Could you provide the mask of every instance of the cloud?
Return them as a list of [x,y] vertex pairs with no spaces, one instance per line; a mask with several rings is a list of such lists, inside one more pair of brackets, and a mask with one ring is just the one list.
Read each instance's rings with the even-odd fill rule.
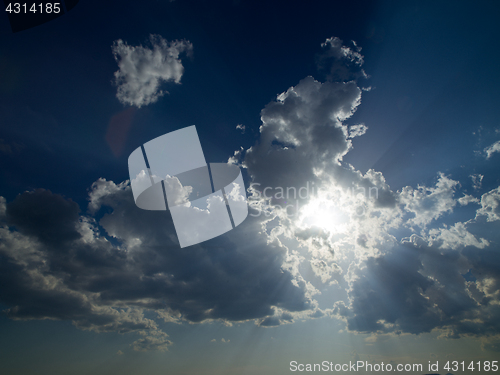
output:
[[81,236],[77,229],[77,225],[79,221],[79,206],[73,201],[64,199],[62,196],[53,194],[49,191],[42,189],[37,190],[17,196],[16,199],[7,206],[7,217],[11,225],[16,226],[20,232],[37,238],[44,243],[51,245],[56,248],[70,241],[77,239]]
[[[361,103],[362,91],[355,79],[347,80],[332,77],[326,82],[321,82],[309,76],[279,95],[261,111],[260,139],[251,147],[243,151],[237,151],[230,160],[233,164],[241,161],[242,166],[246,167],[256,191],[262,193],[265,188],[267,194],[273,198],[270,203],[284,205],[292,203],[298,199],[288,196],[280,201],[275,197],[280,188],[284,190],[291,189],[296,191],[307,186],[314,186],[316,190],[329,190],[333,187],[348,190],[360,188],[368,191],[371,187],[377,190],[376,206],[388,206],[396,205],[395,196],[390,190],[381,173],[370,170],[364,175],[351,166],[342,163],[342,159],[352,147],[352,137],[363,135],[368,128],[362,124],[349,127],[343,122],[352,116]],[[342,45],[338,38],[329,38],[325,43],[328,59],[323,61],[324,66],[332,64],[336,66],[353,65],[360,68],[364,60],[358,50],[354,51]],[[312,197],[309,193],[307,198],[297,198],[305,202]]]
[[500,141],[498,141],[485,148],[484,151],[486,154],[486,159],[489,159],[494,153],[499,152],[500,152]]
[[349,127],[349,138],[353,138],[355,137],[364,135],[368,129],[368,127],[363,124],[358,124],[360,125],[353,125]]
[[10,307],[5,311],[11,319],[48,319],[71,320],[77,328],[99,332],[137,333],[143,336],[131,345],[134,350],[166,350],[171,343],[153,320],[144,316],[147,311],[156,313],[162,320],[198,322],[217,320],[225,322],[259,319],[274,313],[273,306],[288,311],[308,310],[310,302],[305,295],[305,286],[293,282],[293,276],[281,268],[285,254],[279,244],[268,244],[265,237],[258,241],[248,241],[247,237],[258,231],[259,221],[242,225],[227,235],[184,249],[179,249],[171,217],[167,212],[142,211],[135,206],[128,182],[118,184],[100,179],[93,185],[89,195],[89,210],[87,214],[81,213],[77,203],[43,189],[23,193],[10,203],[0,200],[0,213],[5,211],[4,223],[0,230],[0,301]]
[[236,126],[237,127],[235,128],[240,130],[242,134],[244,134],[246,129],[245,125],[241,124],[239,124]]
[[[484,342],[494,342],[500,334],[500,327],[498,323],[500,298],[500,261],[496,247],[499,239],[498,230],[498,218],[495,214],[500,187],[484,194],[481,198],[482,207],[477,210],[476,217],[466,222],[456,222],[452,227],[444,226],[423,231],[423,236],[413,235],[400,241],[394,241],[379,255],[369,257],[356,268],[349,282],[349,302],[338,301],[333,312],[345,320],[349,330],[366,333],[392,334],[407,333],[418,334],[440,329],[443,337],[455,339],[464,336],[480,337]],[[494,350],[496,345],[488,345],[489,349]]]
[[435,228],[428,230],[428,239],[430,244],[440,248],[456,250],[465,246],[471,246],[482,249],[490,245],[489,241],[483,238],[478,238],[467,229],[472,224],[468,223],[457,222],[453,226],[447,227]]
[[428,187],[420,186],[416,189],[409,187],[403,188],[400,197],[402,203],[405,204],[405,209],[414,214],[414,217],[408,220],[408,225],[425,226],[437,219],[447,212],[451,212],[456,204],[456,202],[453,198],[458,182],[453,180],[441,173],[435,187]]
[[464,196],[458,199],[458,202],[459,204],[464,206],[469,204],[470,203],[477,203],[480,201],[475,197],[470,195],[464,194]]
[[139,351],[143,351],[141,352],[153,350],[162,351],[168,351],[168,346],[173,345],[171,341],[167,339],[168,335],[163,332],[154,332],[154,335],[146,335],[144,332],[145,337],[134,341],[131,345],[134,351]]
[[473,185],[474,190],[478,190],[480,189],[482,185],[482,181],[484,177],[484,175],[480,174],[473,174],[469,176],[471,178]]
[[328,80],[344,82],[355,80],[359,78],[368,78],[368,77],[364,70],[361,68],[364,62],[363,56],[361,54],[361,49],[353,40],[351,43],[351,47],[344,45],[342,40],[336,37],[327,38],[326,41],[320,45],[323,49],[323,53],[318,55],[316,60],[319,71],[327,71],[327,76]]
[[[348,330],[372,334],[370,341],[400,333],[418,334],[438,330],[444,338],[480,337],[485,347],[498,348],[500,305],[500,260],[496,247],[500,240],[500,187],[475,197],[484,176],[473,174],[474,194],[465,194],[459,181],[440,172],[433,186],[404,187],[394,192],[381,172],[370,169],[365,174],[343,160],[352,147],[352,138],[366,134],[367,125],[345,125],[361,103],[363,91],[356,81],[367,77],[362,69],[363,59],[358,46],[345,47],[338,38],[328,38],[318,62],[328,73],[325,83],[308,76],[281,93],[261,111],[260,137],[251,148],[239,148],[227,162],[245,166],[251,184],[249,216],[244,223],[220,237],[180,250],[170,212],[138,210],[128,181],[117,183],[99,178],[90,188],[87,209],[62,196],[43,189],[26,192],[9,202],[0,196],[0,301],[7,306],[6,315],[13,319],[55,319],[72,321],[76,328],[98,332],[119,332],[137,336],[130,346],[134,351],[167,350],[172,343],[155,320],[180,324],[218,321],[224,324],[251,321],[262,327],[273,327],[304,319],[335,317],[344,320]],[[128,103],[140,106],[158,99],[160,76],[149,77],[150,56],[162,56],[172,45],[154,38],[152,50],[118,43],[131,65],[124,68],[131,75],[138,94]],[[454,210],[475,210],[471,202],[479,205],[468,221],[458,220]],[[174,178],[169,186],[183,199],[190,191],[180,191]],[[140,69],[133,66],[140,59]]]
[[[345,289],[347,296],[334,305],[331,314],[345,320],[348,329],[352,331],[387,335],[405,333],[417,334],[439,330],[448,338],[456,338],[466,335],[478,337],[492,337],[500,333],[497,325],[499,293],[495,292],[499,282],[497,259],[492,256],[497,239],[492,234],[498,231],[500,192],[495,189],[479,197],[463,194],[461,198],[455,197],[461,189],[460,182],[440,172],[433,186],[404,187],[398,192],[392,192],[382,173],[370,170],[363,174],[342,160],[352,147],[351,138],[366,134],[366,125],[348,127],[342,122],[352,116],[361,101],[362,91],[355,80],[366,76],[360,70],[363,58],[357,49],[342,48],[341,41],[335,38],[323,44],[333,65],[325,83],[308,76],[280,95],[261,111],[260,139],[250,149],[235,152],[232,162],[242,161],[254,185],[249,189],[251,206],[263,217],[263,229],[270,240],[281,242],[288,252],[283,267],[304,283],[315,307],[314,295],[327,293],[325,286]],[[471,203],[481,203],[475,217],[463,222],[455,219],[454,209]],[[259,326],[271,327],[284,324],[279,311],[260,320]],[[308,189],[304,199],[296,198],[293,193],[307,185]],[[472,175],[475,190],[480,188],[483,175]],[[291,210],[288,205],[298,199],[299,204]],[[312,184],[316,190],[311,194]],[[343,64],[345,69],[336,67]]]
[[[222,343],[229,343],[230,341],[228,338],[227,340],[223,338],[221,340]],[[217,342],[217,339],[213,339],[209,342],[213,343]]]
[[481,200],[481,208],[477,211],[477,215],[482,216],[486,216],[488,222],[500,220],[500,187],[495,189],[482,195]]
[[181,53],[191,54],[192,50],[192,44],[185,40],[168,42],[159,35],[150,35],[150,39],[151,48],[140,46],[130,46],[125,42],[120,39],[114,42],[112,48],[113,55],[119,66],[119,70],[115,72],[115,83],[118,87],[117,96],[121,103],[138,107],[150,104],[156,102],[165,92],[159,89],[162,82],[174,82],[179,84],[184,71],[184,68],[179,57]]
[[354,82],[330,82],[322,83],[309,76],[278,96],[277,100],[268,104],[261,112],[262,124],[260,128],[260,141],[245,152],[244,164],[253,180],[265,187],[302,187],[308,182],[320,182],[315,169],[328,174],[338,167],[339,161],[351,147],[347,127],[340,122],[351,116],[361,101],[361,91]]
[[[450,329],[460,334],[483,334],[488,330],[493,334],[498,332],[499,326],[492,321],[491,314],[496,308],[496,303],[478,304],[471,294],[470,289],[474,283],[468,283],[463,276],[470,265],[467,258],[454,251],[436,251],[413,238],[408,242],[403,242],[386,255],[374,258],[369,258],[358,272],[349,294],[351,303],[348,309],[342,309],[339,303],[337,307],[338,314],[346,319],[349,329],[366,333],[372,332],[389,333],[404,332],[418,334],[431,331],[435,329]],[[479,326],[484,323],[488,328]]]

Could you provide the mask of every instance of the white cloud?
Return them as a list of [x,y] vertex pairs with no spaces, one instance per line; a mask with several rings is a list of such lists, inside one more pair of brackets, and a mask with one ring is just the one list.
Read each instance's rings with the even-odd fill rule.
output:
[[451,249],[455,250],[458,249],[462,249],[467,246],[473,246],[480,249],[485,248],[491,244],[484,238],[477,239],[474,235],[467,230],[467,224],[459,222],[448,228],[437,228],[429,230],[429,243],[440,248]]
[[355,137],[364,135],[368,129],[368,128],[366,125],[362,124],[357,124],[359,125],[353,125],[349,127],[349,138],[353,138]]
[[190,54],[192,50],[192,44],[186,40],[168,42],[158,35],[150,35],[151,48],[140,46],[130,46],[125,42],[120,39],[114,42],[112,47],[112,51],[120,69],[115,72],[115,82],[118,87],[117,93],[117,97],[122,103],[138,107],[156,102],[165,92],[159,89],[162,82],[173,82],[179,84],[184,71],[179,55],[184,52]]
[[500,141],[498,141],[485,148],[484,151],[486,154],[486,159],[489,159],[494,153],[499,152],[500,152]]
[[463,206],[467,205],[470,203],[479,203],[479,199],[476,198],[471,195],[464,194],[464,196],[458,199],[458,203]]
[[490,222],[500,220],[500,187],[492,190],[482,195],[481,200],[481,208],[477,212],[477,216],[486,216],[487,221]]
[[400,196],[402,204],[405,204],[405,209],[414,214],[414,217],[408,220],[409,225],[423,226],[424,227],[447,212],[451,212],[457,202],[453,198],[458,182],[453,180],[441,173],[435,187],[430,187],[420,186],[416,189],[409,187],[403,188]]
[[484,177],[484,175],[480,174],[473,174],[469,176],[471,178],[473,185],[474,190],[476,190],[480,189],[482,185],[482,181]]
[[260,142],[246,151],[244,162],[254,182],[260,183],[265,187],[303,187],[308,182],[318,182],[320,173],[332,173],[339,165],[339,161],[347,152],[351,146],[351,142],[348,138],[347,126],[341,122],[351,116],[361,101],[361,91],[354,82],[330,82],[322,83],[310,77],[308,77],[278,96],[277,100],[268,104],[261,112]]

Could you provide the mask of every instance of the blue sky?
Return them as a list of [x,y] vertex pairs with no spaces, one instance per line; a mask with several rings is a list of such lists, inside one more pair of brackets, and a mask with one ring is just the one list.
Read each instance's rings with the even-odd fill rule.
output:
[[[28,30],[0,35],[0,322],[0,363],[5,374],[123,373],[128,374],[290,374],[290,362],[307,363],[362,361],[425,364],[422,373],[467,373],[442,368],[446,361],[494,361],[500,349],[500,258],[499,254],[500,190],[499,55],[500,7],[492,2],[410,2],[192,1],[102,2],[81,0],[73,10],[54,20]],[[236,164],[242,169],[250,203],[250,216],[235,229],[210,241],[180,249],[170,213],[141,210],[135,206],[130,186],[127,159],[132,151],[155,137],[195,124],[207,162]],[[301,198],[275,195],[281,189],[292,191],[314,183],[320,193]],[[441,363],[438,372],[425,369],[429,361]],[[273,199],[260,199],[266,186]]]

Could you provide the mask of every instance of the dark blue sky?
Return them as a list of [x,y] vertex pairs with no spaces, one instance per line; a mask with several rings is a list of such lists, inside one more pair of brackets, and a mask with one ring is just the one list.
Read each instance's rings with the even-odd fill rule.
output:
[[[89,185],[97,176],[120,180],[126,177],[125,161],[128,154],[138,144],[170,130],[196,123],[207,143],[204,147],[212,159],[224,160],[234,149],[235,142],[248,147],[255,141],[260,111],[275,95],[307,75],[322,79],[316,68],[314,56],[320,52],[319,44],[328,36],[357,41],[365,56],[365,71],[372,77],[362,84],[375,88],[363,97],[363,104],[350,122],[364,122],[369,128],[370,137],[355,140],[355,150],[345,158],[361,170],[374,168],[383,172],[395,188],[424,181],[437,170],[457,173],[457,165],[474,163],[473,154],[461,151],[473,147],[485,148],[487,141],[471,135],[482,126],[485,135],[497,126],[498,110],[496,104],[500,77],[495,68],[499,47],[498,7],[489,2],[478,5],[462,2],[452,5],[414,2],[396,5],[388,2],[299,2],[167,2],[104,4],[85,0],[77,9],[54,21],[2,39],[2,73],[3,139],[25,145],[24,157],[6,160],[2,176],[11,198],[19,191],[41,185],[61,192],[82,195],[77,187]],[[123,39],[131,45],[144,44],[149,34],[160,34],[167,40],[186,39],[194,44],[193,58],[186,60],[182,85],[166,84],[169,93],[156,108],[145,108],[136,113],[121,158],[115,159],[104,141],[109,120],[124,107],[114,99],[115,88],[110,83],[117,66],[109,49],[114,40]],[[253,131],[242,137],[233,128],[240,122]]]

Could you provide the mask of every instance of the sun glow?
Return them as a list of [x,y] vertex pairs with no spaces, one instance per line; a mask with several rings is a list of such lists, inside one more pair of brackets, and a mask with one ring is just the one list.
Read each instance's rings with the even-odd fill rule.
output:
[[341,233],[346,230],[348,222],[348,216],[344,213],[340,207],[340,202],[335,200],[322,198],[315,198],[306,205],[301,208],[299,218],[299,225],[305,227],[318,227],[331,233]]

